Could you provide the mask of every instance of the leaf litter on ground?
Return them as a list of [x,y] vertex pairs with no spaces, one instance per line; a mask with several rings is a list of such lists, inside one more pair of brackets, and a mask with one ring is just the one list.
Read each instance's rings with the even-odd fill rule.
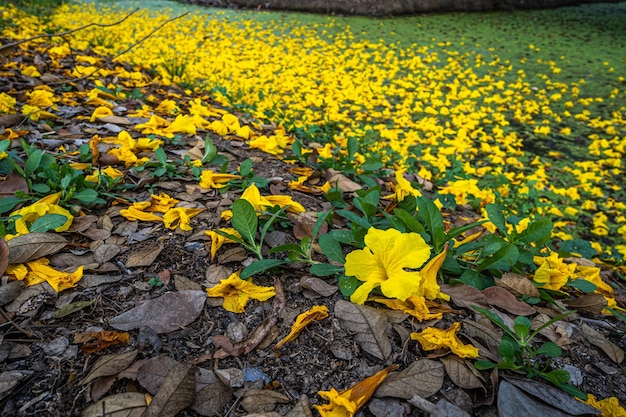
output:
[[[76,289],[70,289],[74,303],[63,303],[60,295],[44,284],[12,291],[2,299],[5,311],[0,323],[7,330],[0,344],[0,352],[10,368],[26,363],[27,369],[10,369],[0,375],[6,381],[0,394],[4,414],[21,407],[35,416],[43,407],[71,415],[95,416],[105,412],[121,412],[131,415],[173,416],[180,412],[214,416],[236,408],[236,413],[268,413],[278,409],[282,415],[310,415],[309,403],[320,403],[316,392],[334,387],[343,390],[394,362],[403,365],[383,382],[375,395],[405,406],[397,397],[434,415],[466,415],[440,396],[455,385],[473,393],[495,390],[497,384],[474,369],[469,361],[437,354],[430,359],[410,339],[400,337],[401,329],[415,331],[434,323],[446,329],[457,317],[422,324],[379,308],[352,304],[336,291],[333,281],[307,277],[299,267],[283,269],[278,276],[260,278],[278,289],[272,302],[253,302],[243,315],[232,314],[209,302],[204,291],[183,286],[222,279],[250,258],[237,247],[240,257],[222,251],[216,264],[209,264],[209,240],[179,229],[169,230],[162,225],[151,227],[121,218],[119,205],[107,208],[95,205],[83,209],[97,215],[76,217],[73,228],[63,233],[29,233],[9,240],[7,251],[0,245],[0,262],[20,263],[54,254],[73,255],[75,259],[62,265],[60,257],[53,262],[60,267],[88,266],[91,284],[85,275]],[[512,323],[514,315],[534,315],[535,309],[525,302],[510,299],[512,288],[520,294],[535,295],[509,279],[507,285],[479,291],[462,283],[449,287],[452,300],[464,322],[464,336],[482,342],[497,361],[499,333],[471,311],[473,303],[492,309]],[[623,350],[585,323],[585,316],[552,329],[558,341],[567,336],[575,339],[579,351],[561,359],[587,371],[586,390],[601,389],[594,381],[606,380],[609,374],[594,366],[598,358],[609,359],[622,371]],[[148,188],[119,193],[114,200],[117,204],[144,200],[151,192],[174,190],[174,197],[210,208],[229,207],[235,194],[211,191],[198,195],[192,193],[197,180],[187,174],[166,183],[131,169],[126,179]],[[132,336],[126,347],[112,347],[100,355],[80,353],[75,343],[60,352],[38,348],[31,339],[35,334],[51,342],[59,335],[71,339],[74,334],[101,332],[108,327],[130,331]],[[212,134],[220,154],[235,167],[250,155],[257,159],[255,174],[268,180],[277,189],[286,190],[288,165],[256,150],[234,150],[230,140]],[[333,314],[327,325],[316,323],[283,348],[278,358],[271,346],[289,331],[290,317],[306,311],[321,300]],[[76,116],[63,119],[64,129],[106,136],[134,122],[132,118],[110,116],[88,124]],[[50,151],[72,135],[48,130],[47,125],[27,122],[31,141],[38,141]],[[323,174],[345,193],[353,193],[363,187],[340,172],[329,170]],[[518,404],[508,405],[512,384],[502,379],[497,399],[501,413],[514,412]],[[219,222],[219,212],[210,210],[195,217],[195,229],[213,229]],[[81,386],[90,386],[93,404],[83,410],[64,408],[82,392]],[[307,202],[312,214],[329,208],[323,198],[292,192],[293,199]],[[191,149],[204,141],[189,133],[176,145],[164,146],[168,154]],[[623,372],[617,371],[602,396],[616,395],[623,399]],[[188,94],[179,88],[154,86],[144,92],[161,98]],[[159,287],[148,282],[166,268],[181,276]],[[239,341],[228,335],[228,323],[239,323],[243,330]],[[127,381],[136,380],[147,393],[130,392]],[[21,119],[3,121],[5,129],[23,127]],[[530,405],[546,400],[540,394],[527,392]],[[32,79],[16,74],[13,85],[28,85]],[[37,378],[43,382],[41,386],[22,386],[21,381]],[[62,366],[52,373],[37,363],[56,363]],[[139,344],[140,336],[151,334],[147,327],[154,331],[148,344]],[[86,79],[75,81],[85,90],[94,84]],[[52,395],[58,380],[63,381],[60,395]],[[91,109],[76,107],[76,114],[89,115]],[[258,369],[257,376],[245,377],[247,369]],[[235,382],[237,371],[244,375],[243,384]],[[471,412],[481,415],[486,410],[476,406]],[[308,233],[298,230],[294,242]],[[211,362],[212,370],[197,367]],[[41,397],[42,405],[28,402]],[[476,323],[476,329],[468,329],[467,323]],[[3,282],[1,289],[16,285]],[[79,148],[78,140],[70,148]]]

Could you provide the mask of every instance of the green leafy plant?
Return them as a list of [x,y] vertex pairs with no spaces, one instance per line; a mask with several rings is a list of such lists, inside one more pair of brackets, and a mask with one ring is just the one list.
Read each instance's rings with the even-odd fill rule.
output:
[[474,305],[474,309],[483,315],[504,331],[503,336],[497,350],[503,360],[497,364],[486,360],[479,360],[475,362],[475,367],[480,370],[485,370],[495,368],[525,372],[528,378],[539,377],[550,382],[564,391],[582,399],[586,399],[586,394],[569,383],[570,375],[568,371],[561,369],[551,369],[552,358],[559,358],[562,354],[561,348],[553,342],[544,342],[536,348],[533,340],[540,331],[573,312],[568,312],[554,317],[531,332],[531,321],[526,317],[520,316],[515,319],[513,329],[509,328],[499,316],[492,312]]

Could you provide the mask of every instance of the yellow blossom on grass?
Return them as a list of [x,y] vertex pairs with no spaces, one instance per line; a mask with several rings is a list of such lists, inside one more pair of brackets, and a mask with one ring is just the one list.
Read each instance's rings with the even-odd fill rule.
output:
[[460,329],[461,325],[459,322],[454,322],[451,327],[445,330],[429,327],[423,331],[418,333],[411,333],[411,339],[418,341],[422,347],[422,349],[427,351],[445,348],[449,348],[453,353],[462,358],[477,358],[479,353],[477,348],[471,345],[466,345],[458,338],[457,333]]
[[363,380],[346,390],[339,392],[332,388],[328,391],[319,391],[318,394],[324,399],[329,401],[329,404],[319,405],[313,405],[322,417],[353,417],[356,413],[370,398],[381,383],[385,380],[389,373],[397,369],[399,365],[392,365],[380,371],[374,375]]
[[[286,207],[287,212],[296,214],[305,212],[307,210],[299,203],[294,201],[290,196],[282,195],[261,196],[259,189],[254,183],[243,191],[241,198],[249,202],[255,209],[257,213],[262,212],[268,207],[273,207],[277,205],[280,207]],[[229,220],[232,216],[232,211],[229,210],[222,212],[222,218]]]
[[403,201],[407,196],[411,196],[418,197],[422,195],[420,191],[412,187],[410,182],[403,177],[405,172],[401,170],[397,170],[395,173],[396,184],[395,185],[394,194],[382,198],[389,199],[394,199],[398,202]]
[[[222,245],[226,243],[236,243],[235,241],[221,234],[217,231],[209,230],[205,230],[204,233],[211,238],[211,261],[213,261],[215,257],[217,252]],[[218,230],[232,235],[241,238],[240,233],[233,228],[222,228]]]
[[591,394],[588,394],[588,398],[584,402],[596,408],[602,412],[602,417],[626,417],[626,410],[619,404],[619,400],[615,397],[607,398],[603,400],[596,400],[595,396]]
[[85,179],[87,181],[94,182],[96,183],[100,181],[100,177],[104,175],[114,180],[119,178],[123,178],[124,174],[119,170],[110,166],[106,168],[102,169],[97,169],[91,174],[86,176]]
[[560,258],[556,252],[551,252],[548,257],[534,257],[534,263],[539,266],[534,275],[534,280],[540,287],[557,291],[567,284],[569,280],[575,277],[574,272],[576,268],[576,264],[567,264]]
[[193,230],[190,224],[191,219],[205,210],[201,208],[188,208],[178,207],[169,209],[163,216],[163,222],[166,228],[171,229],[175,229],[178,227],[183,230],[188,231]]
[[286,337],[282,339],[275,345],[274,350],[280,349],[284,344],[297,338],[298,336],[306,326],[313,322],[322,320],[328,317],[329,311],[327,307],[322,305],[323,306],[316,305],[307,311],[298,315],[294,323],[291,328],[290,333]]
[[447,295],[441,293],[440,288],[436,281],[437,273],[446,256],[446,250],[432,259],[420,272],[407,270],[420,268],[430,256],[430,248],[418,233],[402,233],[395,229],[381,230],[371,227],[364,238],[366,248],[353,251],[347,255],[345,265],[346,275],[355,277],[364,283],[351,295],[351,301],[358,304],[363,304],[367,299],[368,294],[376,288],[380,287],[382,294],[389,298],[396,298],[403,301],[415,294],[429,299],[440,298],[449,299]]
[[[49,266],[49,260],[46,258],[41,258],[33,261],[26,262],[26,264],[14,265],[7,269],[7,273],[14,273],[18,279],[23,279],[27,286],[39,284],[45,281],[58,293],[66,289],[75,287],[83,275],[83,266],[79,266],[74,272],[66,272],[57,270]],[[24,275],[25,270],[26,274]]]
[[269,287],[258,286],[252,283],[251,278],[247,280],[241,279],[237,271],[215,286],[206,290],[209,297],[224,297],[223,308],[234,313],[243,313],[245,310],[245,306],[250,299],[255,299],[261,301],[267,300],[275,295],[275,290],[273,286]]
[[228,182],[232,180],[241,179],[242,177],[238,175],[223,173],[217,173],[209,169],[207,169],[202,171],[199,184],[203,188],[212,189],[216,189],[225,187]]

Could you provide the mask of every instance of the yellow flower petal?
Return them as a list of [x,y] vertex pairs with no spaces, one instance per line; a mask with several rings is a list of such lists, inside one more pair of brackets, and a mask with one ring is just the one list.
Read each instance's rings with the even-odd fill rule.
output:
[[460,322],[455,322],[451,327],[445,330],[429,327],[419,333],[411,333],[411,339],[416,340],[419,342],[424,350],[435,350],[445,348],[449,348],[453,353],[462,358],[477,358],[479,353],[477,348],[471,345],[467,345],[462,343],[456,334],[459,330],[461,326]]
[[235,272],[215,286],[206,290],[209,297],[224,297],[223,308],[234,313],[243,313],[245,310],[245,306],[250,299],[255,299],[260,301],[264,301],[274,296],[275,292],[274,287],[264,287],[255,285],[249,280],[244,280],[239,277],[239,273]]
[[306,326],[313,322],[322,320],[328,317],[329,311],[327,307],[322,305],[323,306],[316,305],[307,311],[297,316],[296,320],[292,326],[289,334],[275,345],[274,350],[278,350],[286,343],[298,337],[298,336]]
[[[236,243],[236,242],[223,235],[219,234],[217,231],[209,230],[205,230],[204,233],[211,238],[211,261],[213,262],[217,252],[222,245],[226,243]],[[219,230],[241,238],[240,233],[233,228],[221,228]]]
[[189,231],[193,230],[190,224],[191,219],[205,210],[206,209],[189,208],[177,207],[169,210],[164,214],[163,218],[163,222],[166,228],[174,230],[178,227],[182,230]]

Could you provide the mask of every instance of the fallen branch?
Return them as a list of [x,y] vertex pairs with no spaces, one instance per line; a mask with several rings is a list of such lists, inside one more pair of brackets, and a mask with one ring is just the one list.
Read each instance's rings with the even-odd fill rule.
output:
[[38,39],[44,38],[57,37],[55,36],[63,37],[73,33],[93,26],[100,27],[109,27],[117,25],[121,23],[127,19],[133,14],[139,10],[139,8],[136,8],[127,15],[120,20],[114,23],[106,24],[97,23],[93,22],[74,29],[63,32],[50,34],[42,34],[29,38],[10,43],[0,46],[0,55],[4,55],[8,53],[7,50],[11,51],[18,45]]
[[[109,62],[102,64],[88,74],[81,77],[70,80],[73,82],[80,81],[90,77],[99,71],[103,68],[110,62],[112,62],[138,45],[143,42],[167,24],[171,22],[181,18],[189,14],[191,12],[185,12],[185,13],[175,17],[169,19],[162,23],[157,27],[138,41],[132,44],[126,49],[121,52],[110,58]],[[61,81],[53,83],[49,83],[46,85],[57,85],[66,83],[68,81]]]

